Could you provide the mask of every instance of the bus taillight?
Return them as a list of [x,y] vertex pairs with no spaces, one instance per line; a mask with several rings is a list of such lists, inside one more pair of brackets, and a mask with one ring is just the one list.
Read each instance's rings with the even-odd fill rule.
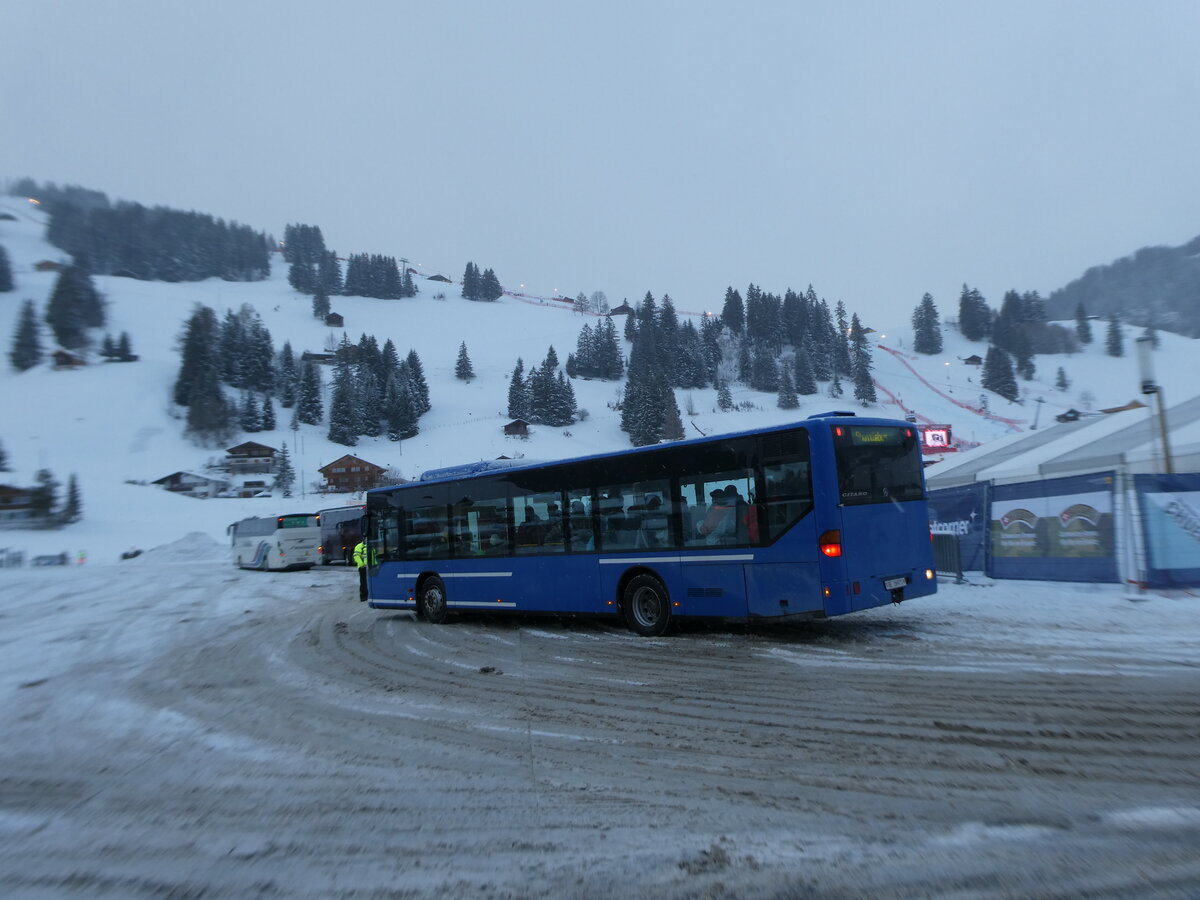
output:
[[828,557],[840,557],[842,554],[842,546],[840,530],[829,530],[819,535],[818,544],[821,552]]

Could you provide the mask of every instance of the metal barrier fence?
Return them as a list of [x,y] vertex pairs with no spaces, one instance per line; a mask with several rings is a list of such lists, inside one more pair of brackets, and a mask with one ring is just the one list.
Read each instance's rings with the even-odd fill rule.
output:
[[940,575],[954,575],[954,583],[959,584],[964,582],[959,541],[958,536],[949,534],[933,534],[933,549],[936,572]]

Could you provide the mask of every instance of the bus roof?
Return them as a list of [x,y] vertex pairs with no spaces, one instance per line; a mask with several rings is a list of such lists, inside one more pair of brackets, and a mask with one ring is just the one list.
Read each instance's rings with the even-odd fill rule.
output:
[[[784,424],[711,435],[652,445],[553,460],[503,459],[483,460],[427,470],[413,483],[442,482],[468,478],[500,470],[520,469],[579,462],[647,452],[667,446],[684,447],[719,440],[785,431],[810,422],[831,422],[849,417],[862,424],[885,425],[905,427],[913,427],[909,422],[883,417],[858,417],[854,412],[837,410],[808,416],[806,419]],[[369,493],[390,491],[405,484],[372,489]]]

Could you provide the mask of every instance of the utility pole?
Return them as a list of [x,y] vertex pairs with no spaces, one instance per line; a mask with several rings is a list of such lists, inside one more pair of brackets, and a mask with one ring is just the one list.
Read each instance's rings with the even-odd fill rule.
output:
[[1035,420],[1030,430],[1036,430],[1038,426],[1038,422],[1040,415],[1040,411],[1045,401],[1043,397],[1039,397],[1034,400],[1038,405],[1035,412]]
[[1155,394],[1157,400],[1159,428],[1164,460],[1165,474],[1173,474],[1173,464],[1169,446],[1167,421],[1162,387],[1155,382],[1151,355],[1153,348],[1153,338],[1146,334],[1135,339],[1138,355],[1141,391],[1144,395]]

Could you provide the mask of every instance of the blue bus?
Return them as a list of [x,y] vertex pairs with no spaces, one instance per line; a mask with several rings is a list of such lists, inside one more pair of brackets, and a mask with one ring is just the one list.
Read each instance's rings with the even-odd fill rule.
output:
[[840,615],[937,592],[918,433],[910,423],[833,411],[792,424],[547,463],[482,462],[428,472],[415,482],[368,491],[365,529],[374,554],[368,569],[369,605],[376,609],[406,609],[435,624],[455,613],[489,611],[620,616],[637,635],[663,635],[678,617],[707,617],[769,620]]

